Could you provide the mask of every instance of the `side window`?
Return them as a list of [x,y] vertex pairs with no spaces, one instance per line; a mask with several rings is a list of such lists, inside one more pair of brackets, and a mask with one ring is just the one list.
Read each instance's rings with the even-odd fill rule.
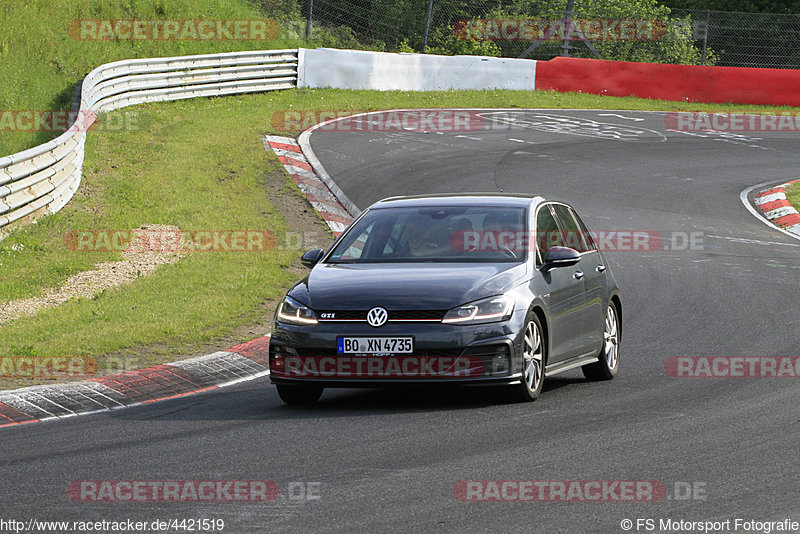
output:
[[574,249],[582,253],[591,250],[584,237],[585,232],[581,229],[576,220],[571,209],[562,204],[555,204],[553,207],[563,232],[563,238],[566,246]]
[[563,236],[548,204],[539,209],[536,219],[536,233],[535,237],[537,252],[540,259],[542,261],[548,250],[553,246],[564,246]]
[[574,210],[570,210],[578,224],[582,234],[587,246],[587,250],[592,251],[598,250],[597,245],[591,233],[585,224],[580,217]]

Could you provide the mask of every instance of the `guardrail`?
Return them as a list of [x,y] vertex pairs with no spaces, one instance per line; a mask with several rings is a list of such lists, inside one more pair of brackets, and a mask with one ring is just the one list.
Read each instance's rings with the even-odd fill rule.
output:
[[297,84],[298,52],[294,49],[242,52],[176,57],[126,60],[105,64],[90,72],[76,90],[72,106],[74,121],[64,133],[47,143],[0,159],[0,239],[11,229],[61,209],[72,197],[80,184],[86,133],[98,113],[141,103],[292,88]]

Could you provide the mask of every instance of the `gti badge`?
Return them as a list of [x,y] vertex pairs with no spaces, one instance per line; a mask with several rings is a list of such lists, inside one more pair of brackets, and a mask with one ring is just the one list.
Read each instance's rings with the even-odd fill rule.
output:
[[369,325],[375,327],[379,327],[385,324],[388,318],[387,310],[381,307],[374,307],[368,311],[367,316],[367,321]]

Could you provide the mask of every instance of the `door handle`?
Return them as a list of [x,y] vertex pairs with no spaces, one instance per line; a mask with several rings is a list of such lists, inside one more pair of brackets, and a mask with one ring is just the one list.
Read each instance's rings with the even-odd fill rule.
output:
[[596,267],[596,271],[598,272],[602,272],[606,270],[606,266],[604,265],[599,265]]
[[575,279],[579,279],[583,278],[584,274],[582,271],[578,271],[573,274]]

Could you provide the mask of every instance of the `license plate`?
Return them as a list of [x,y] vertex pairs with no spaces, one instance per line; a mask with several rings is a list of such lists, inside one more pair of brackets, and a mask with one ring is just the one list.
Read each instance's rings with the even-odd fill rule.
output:
[[337,340],[337,352],[341,354],[407,354],[413,352],[413,337],[339,337]]

